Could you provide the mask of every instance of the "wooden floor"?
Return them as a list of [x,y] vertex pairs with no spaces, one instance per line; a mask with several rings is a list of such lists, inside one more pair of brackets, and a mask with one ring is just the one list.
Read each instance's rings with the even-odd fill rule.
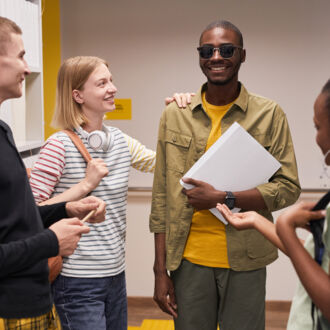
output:
[[[140,326],[144,319],[158,319],[169,320],[172,318],[170,316],[162,312],[153,301],[152,298],[146,297],[128,297],[128,326]],[[266,304],[266,330],[285,330],[289,313],[290,303],[286,301],[281,302],[279,301],[267,301]]]

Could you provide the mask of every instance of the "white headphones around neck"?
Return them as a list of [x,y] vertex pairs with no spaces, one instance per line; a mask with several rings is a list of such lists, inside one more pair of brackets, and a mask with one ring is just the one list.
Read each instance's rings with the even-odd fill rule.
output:
[[114,144],[114,139],[112,135],[106,126],[102,125],[102,130],[96,130],[89,133],[82,128],[80,127],[78,128],[78,132],[86,139],[88,144],[93,150],[98,151],[107,151],[111,150]]

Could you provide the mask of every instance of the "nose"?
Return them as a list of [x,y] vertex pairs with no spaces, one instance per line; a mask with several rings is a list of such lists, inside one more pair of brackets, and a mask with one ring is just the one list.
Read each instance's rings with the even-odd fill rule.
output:
[[31,72],[27,63],[25,59],[24,62],[25,66],[24,71],[24,75],[26,76],[30,74]]
[[117,91],[117,87],[111,82],[110,82],[108,87],[108,91],[112,93],[116,93]]
[[218,58],[222,59],[221,55],[220,54],[220,49],[218,48],[214,48],[212,57],[210,58],[213,59],[218,59]]

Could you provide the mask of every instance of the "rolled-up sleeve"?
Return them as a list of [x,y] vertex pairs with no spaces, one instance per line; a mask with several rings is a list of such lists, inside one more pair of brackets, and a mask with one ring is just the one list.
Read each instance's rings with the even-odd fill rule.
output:
[[282,109],[278,105],[274,112],[273,124],[271,128],[271,143],[269,151],[281,164],[281,168],[272,176],[269,182],[258,186],[257,187],[265,202],[269,211],[275,211],[291,205],[298,199],[301,190],[298,175],[297,166],[293,144],[287,119]]

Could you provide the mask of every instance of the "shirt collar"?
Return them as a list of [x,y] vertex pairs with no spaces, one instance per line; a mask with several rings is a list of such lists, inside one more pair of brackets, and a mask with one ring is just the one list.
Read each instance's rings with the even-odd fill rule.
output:
[[[245,112],[246,112],[248,104],[248,93],[246,89],[242,83],[240,83],[241,89],[240,88],[240,93],[238,97],[235,101],[233,106],[237,107],[241,110]],[[190,105],[191,111],[195,111],[202,107],[202,94],[205,90],[207,86],[207,82],[201,86],[201,87],[198,92],[197,92],[195,97],[193,97]]]

